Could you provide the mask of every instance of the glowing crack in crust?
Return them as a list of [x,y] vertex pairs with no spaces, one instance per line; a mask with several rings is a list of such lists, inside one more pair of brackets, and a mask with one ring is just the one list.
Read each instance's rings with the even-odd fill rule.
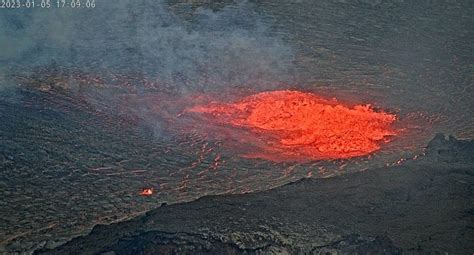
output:
[[211,102],[205,105],[199,105],[189,108],[188,112],[204,114],[219,123],[248,129],[262,137],[272,138],[267,141],[267,152],[289,156],[296,155],[314,159],[323,159],[346,158],[366,155],[380,149],[381,142],[387,142],[389,137],[397,133],[389,127],[396,119],[396,115],[380,111],[376,111],[369,105],[358,105],[351,107],[343,105],[334,100],[328,100],[311,93],[284,90],[280,91],[263,92],[246,97],[233,103]]

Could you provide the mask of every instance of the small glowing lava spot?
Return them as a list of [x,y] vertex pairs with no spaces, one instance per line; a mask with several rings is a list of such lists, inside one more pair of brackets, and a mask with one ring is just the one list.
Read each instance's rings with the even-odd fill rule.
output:
[[153,195],[153,188],[143,188],[139,194],[142,196],[149,196]]
[[187,109],[187,112],[197,113],[202,115],[212,122],[250,131],[260,143],[256,143],[260,150],[251,153],[257,157],[271,159],[291,159],[304,157],[310,159],[328,159],[347,158],[366,155],[380,149],[380,144],[389,141],[389,137],[397,134],[390,126],[396,119],[396,115],[373,109],[370,105],[346,106],[334,100],[328,100],[311,93],[285,90],[279,91],[264,92],[245,97],[233,103],[219,102],[214,101],[206,104],[199,104]]

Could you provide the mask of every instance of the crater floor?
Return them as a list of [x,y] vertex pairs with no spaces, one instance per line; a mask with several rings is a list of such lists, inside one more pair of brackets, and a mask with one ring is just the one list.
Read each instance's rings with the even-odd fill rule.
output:
[[160,207],[132,220],[115,224],[96,226],[89,235],[77,238],[53,250],[38,250],[36,254],[101,254],[107,252],[111,254],[152,254],[197,253],[205,254],[222,253],[304,253],[315,254],[338,251],[344,253],[386,253],[391,254],[429,252],[447,252],[453,254],[467,254],[474,250],[473,210],[474,158],[474,142],[458,140],[439,134],[427,145],[425,157],[398,165],[325,179],[305,179],[271,190],[254,193],[234,195],[207,196],[192,202]]

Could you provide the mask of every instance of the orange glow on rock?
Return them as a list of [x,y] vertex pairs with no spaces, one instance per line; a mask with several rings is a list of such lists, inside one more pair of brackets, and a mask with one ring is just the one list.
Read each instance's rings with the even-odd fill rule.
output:
[[380,149],[381,142],[386,141],[389,136],[395,135],[395,131],[390,128],[391,124],[396,120],[396,115],[380,111],[376,111],[368,105],[358,105],[351,107],[343,105],[334,100],[324,99],[311,93],[284,90],[286,91],[278,91],[264,92],[249,96],[233,103],[212,102],[205,105],[192,106],[188,111],[203,114],[222,124],[248,129],[262,137],[266,137],[266,153],[271,152],[275,157],[279,154],[290,156],[295,155],[317,159],[347,158],[366,155]]
[[139,194],[143,196],[151,196],[153,193],[153,188],[143,188],[141,192]]

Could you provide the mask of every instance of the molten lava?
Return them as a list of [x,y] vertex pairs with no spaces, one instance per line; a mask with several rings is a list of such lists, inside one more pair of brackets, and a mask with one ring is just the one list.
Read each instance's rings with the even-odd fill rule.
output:
[[139,194],[143,196],[151,196],[153,193],[153,188],[143,188],[141,192]]
[[222,124],[249,129],[265,140],[266,148],[266,154],[271,153],[275,156],[282,154],[287,156],[296,155],[315,159],[346,158],[365,155],[380,149],[380,144],[389,136],[395,135],[395,131],[390,128],[391,124],[395,121],[396,115],[374,110],[368,105],[359,105],[352,107],[344,106],[334,100],[327,100],[310,93],[295,91],[272,91],[251,95],[233,103],[212,102],[206,105],[200,105],[192,107],[187,111],[203,114]]

